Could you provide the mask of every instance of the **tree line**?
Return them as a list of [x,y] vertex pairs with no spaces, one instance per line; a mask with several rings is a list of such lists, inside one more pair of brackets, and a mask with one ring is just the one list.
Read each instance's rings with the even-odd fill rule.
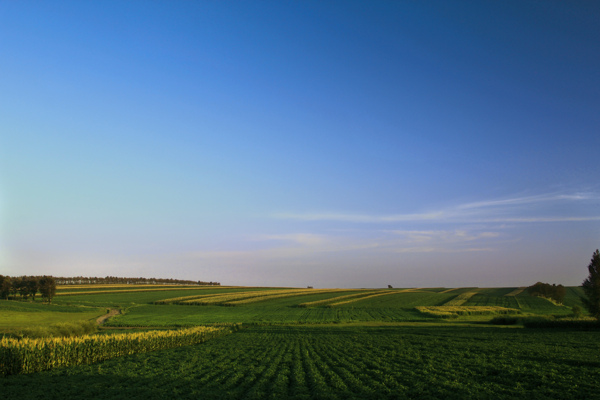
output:
[[566,295],[566,290],[564,286],[560,285],[538,282],[533,285],[528,287],[527,290],[530,295],[542,297],[553,300],[558,303],[562,303]]
[[219,282],[211,282],[187,280],[182,280],[166,278],[120,277],[111,276],[101,277],[88,277],[79,276],[75,277],[55,277],[57,284],[62,285],[98,284],[150,284],[173,285],[197,285],[220,286]]
[[38,291],[42,298],[42,299],[50,303],[56,291],[56,286],[57,284],[55,278],[51,276],[25,276],[13,277],[0,275],[0,298],[5,299],[16,299],[19,295],[21,299],[26,300],[30,298],[34,301]]

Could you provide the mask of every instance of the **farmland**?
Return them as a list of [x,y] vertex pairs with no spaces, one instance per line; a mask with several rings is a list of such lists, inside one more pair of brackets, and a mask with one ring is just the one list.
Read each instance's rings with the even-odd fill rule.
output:
[[[600,344],[597,330],[527,329],[521,325],[497,326],[488,323],[496,315],[505,315],[506,310],[520,318],[562,318],[571,314],[571,307],[579,302],[580,288],[568,288],[564,305],[557,305],[543,298],[532,297],[518,288],[322,289],[215,287],[121,287],[85,288],[61,287],[51,305],[36,302],[0,301],[1,331],[13,336],[30,321],[40,324],[96,319],[110,308],[122,310],[122,314],[108,320],[99,334],[126,341],[127,335],[145,335],[141,331],[186,332],[194,327],[221,324],[242,324],[240,329],[198,344],[138,353],[89,364],[68,366],[41,372],[0,377],[0,391],[8,398],[170,398],[229,398],[234,399],[289,398],[293,399],[400,398],[598,398],[597,372],[600,367]],[[432,310],[451,310],[452,316],[434,314]],[[21,395],[24,384],[28,387],[27,396]]]

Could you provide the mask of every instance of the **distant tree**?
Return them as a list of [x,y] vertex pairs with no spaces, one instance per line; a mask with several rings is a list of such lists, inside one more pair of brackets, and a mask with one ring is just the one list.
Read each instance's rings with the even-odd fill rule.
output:
[[39,289],[43,299],[50,303],[55,294],[56,290],[56,283],[55,279],[51,276],[43,276],[39,281]]
[[555,300],[560,303],[563,303],[564,299],[566,295],[566,288],[562,285],[557,285],[553,284],[553,292],[551,297]]
[[588,267],[589,274],[586,280],[581,284],[585,295],[582,299],[582,303],[592,316],[599,320],[600,320],[600,253],[598,248],[593,255],[593,256]]
[[22,278],[20,277],[13,277],[12,280],[10,290],[10,295],[15,299],[18,292],[19,294],[19,289],[21,288],[22,282]]
[[34,300],[39,288],[39,278],[35,276],[29,276],[25,279],[27,290],[27,296],[32,296],[30,297]]
[[388,289],[392,289],[393,288],[392,285],[388,285]]
[[12,288],[12,282],[10,277],[8,276],[4,276],[0,275],[0,298],[7,299],[9,295]]
[[559,285],[553,284],[551,285],[547,283],[537,282],[537,283],[527,288],[528,293],[533,296],[537,296],[542,297],[556,301],[558,303],[562,303],[566,294],[566,290],[563,285]]
[[19,294],[20,294],[22,299],[27,299],[27,298],[29,294],[29,287],[27,277],[23,276],[18,280],[18,284],[17,289]]

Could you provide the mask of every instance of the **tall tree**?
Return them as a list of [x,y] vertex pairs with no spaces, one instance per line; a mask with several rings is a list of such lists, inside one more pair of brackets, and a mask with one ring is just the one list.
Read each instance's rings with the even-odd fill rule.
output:
[[597,248],[588,266],[589,275],[586,280],[581,284],[585,295],[582,299],[583,304],[592,316],[600,320],[600,252]]
[[26,284],[28,291],[28,295],[31,296],[32,300],[35,300],[35,297],[39,289],[39,277],[33,276],[28,276],[26,280]]
[[10,277],[8,276],[4,276],[0,275],[0,298],[7,299],[10,293],[12,286],[12,282]]
[[52,298],[55,294],[56,290],[56,282],[53,276],[42,276],[39,281],[39,289],[43,299],[44,299],[51,303]]

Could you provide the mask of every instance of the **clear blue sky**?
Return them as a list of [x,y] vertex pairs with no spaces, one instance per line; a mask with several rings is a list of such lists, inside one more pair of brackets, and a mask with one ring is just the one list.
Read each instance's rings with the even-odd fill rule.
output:
[[491,2],[401,1],[0,1],[0,274],[31,274],[160,277],[217,281],[223,284],[334,287],[517,286],[543,282],[579,285],[587,275],[586,267],[600,240],[600,4],[586,1],[505,1]]

